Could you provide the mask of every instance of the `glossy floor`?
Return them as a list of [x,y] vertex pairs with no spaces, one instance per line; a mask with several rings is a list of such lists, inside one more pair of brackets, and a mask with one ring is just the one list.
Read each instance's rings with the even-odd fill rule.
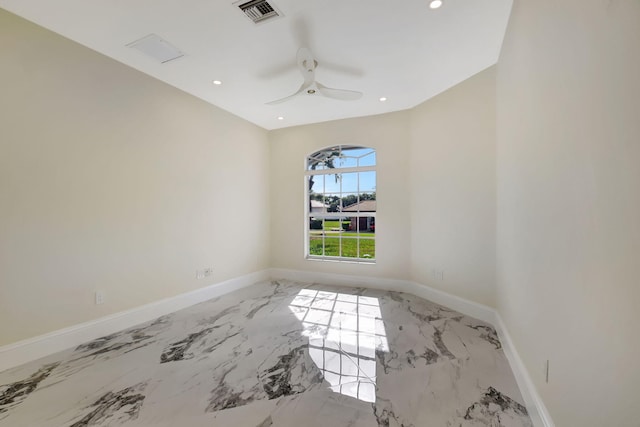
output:
[[213,426],[287,427],[340,426],[361,427],[532,426],[523,401],[494,329],[490,325],[406,293],[301,284],[285,281],[265,282],[186,309],[119,333],[113,334],[0,374],[0,426],[182,426],[186,427]]

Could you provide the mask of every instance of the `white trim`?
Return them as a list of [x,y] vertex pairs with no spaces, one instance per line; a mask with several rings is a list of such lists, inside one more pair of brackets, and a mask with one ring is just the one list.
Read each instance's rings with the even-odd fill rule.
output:
[[[504,351],[513,371],[534,425],[542,427],[556,427],[530,376],[520,357],[504,323],[499,313],[495,311],[495,320],[493,324],[499,336]],[[530,408],[536,408],[532,411]]]
[[106,335],[129,328],[136,325],[213,298],[254,284],[269,279],[269,270],[262,270],[197,289],[192,291],[141,306],[62,329],[4,346],[0,347],[0,372],[60,351],[65,350]]
[[370,166],[363,166],[343,167],[339,167],[324,169],[309,170],[308,168],[306,171],[306,175],[338,175],[344,173],[363,172],[372,171],[376,171],[376,165],[372,165]]
[[[368,193],[370,191],[361,191],[360,186],[360,172],[376,172],[375,179],[377,183],[376,164],[361,166],[360,159],[372,154],[377,156],[377,150],[373,147],[359,146],[349,146],[337,145],[339,146],[328,147],[306,156],[306,165],[304,177],[305,185],[304,189],[305,211],[305,218],[304,223],[305,227],[304,238],[304,256],[308,259],[315,256],[310,253],[310,247],[311,231],[308,226],[309,220],[314,218],[321,219],[325,219],[339,217],[349,217],[353,218],[364,217],[371,217],[375,218],[375,212],[362,213],[358,211],[352,212],[335,212],[313,212],[313,208],[309,209],[311,202],[311,196],[309,186],[309,182],[313,177],[323,175],[336,175],[336,181],[339,175],[347,173],[357,173],[357,195]],[[349,148],[372,150],[368,154],[358,157],[356,166],[319,169],[309,169],[309,159],[321,160],[312,156],[325,151],[329,151],[333,152],[337,149],[340,157],[343,151],[343,147]],[[340,194],[341,202],[345,194],[352,194],[352,192],[343,192],[343,182],[340,181],[339,192],[327,192],[324,186],[322,192],[315,193],[325,196],[328,194]],[[322,239],[323,253],[325,248],[325,236],[323,232]],[[337,258],[349,258],[347,257],[342,257],[342,250]],[[325,259],[325,255],[317,259]]]
[[499,313],[494,309],[485,305],[474,302],[416,282],[375,277],[336,274],[282,269],[271,269],[271,279],[288,279],[294,281],[306,283],[321,283],[389,290],[409,293],[426,299],[488,323],[494,326],[502,344],[503,349],[511,367],[521,392],[534,427],[555,427],[550,415],[516,349],[505,325]]
[[491,324],[496,329],[506,356],[510,364],[532,420],[535,427],[556,427],[515,347],[501,316],[493,308],[458,297],[422,284],[405,280],[281,269],[266,269],[222,282],[142,306],[8,345],[0,347],[0,372],[60,351],[68,349],[89,341],[136,325],[230,292],[270,279],[286,279],[306,283],[325,283],[406,292],[429,300]]
[[376,263],[375,258],[369,258],[347,257],[334,256],[312,255],[308,255],[305,260],[312,261],[322,261],[340,263],[362,264],[369,265],[375,265]]
[[316,218],[333,218],[338,217],[342,218],[343,217],[376,217],[376,212],[366,211],[363,212],[359,211],[338,211],[336,212],[310,212],[308,216],[311,218],[315,217]]

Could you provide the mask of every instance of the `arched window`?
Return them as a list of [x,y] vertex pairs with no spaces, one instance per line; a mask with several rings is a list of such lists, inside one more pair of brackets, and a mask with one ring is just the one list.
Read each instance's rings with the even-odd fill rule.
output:
[[307,188],[305,204],[307,225],[306,240],[306,254],[309,259],[342,260],[362,262],[375,262],[375,220],[377,207],[376,196],[376,153],[374,148],[346,145],[340,145],[321,150],[310,155],[307,159],[306,176]]

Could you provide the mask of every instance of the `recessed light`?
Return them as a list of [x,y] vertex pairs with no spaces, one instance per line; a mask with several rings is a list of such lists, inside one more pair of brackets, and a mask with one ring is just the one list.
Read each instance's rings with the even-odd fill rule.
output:
[[218,80],[214,80],[211,82],[215,85],[221,85],[222,83],[222,81]]
[[381,102],[383,102],[387,100],[387,98],[385,97],[380,97],[379,100]]
[[277,119],[280,120],[284,120],[284,117],[282,116],[278,116]]
[[443,2],[442,0],[432,0],[429,5],[430,8],[432,9],[436,9],[442,6]]

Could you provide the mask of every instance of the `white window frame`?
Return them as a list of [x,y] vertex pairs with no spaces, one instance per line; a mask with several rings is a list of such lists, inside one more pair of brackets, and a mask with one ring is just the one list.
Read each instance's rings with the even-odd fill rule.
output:
[[[340,148],[347,147],[369,149],[376,153],[376,165],[370,166],[344,167],[338,167],[331,169],[308,170],[308,161],[312,154],[307,155],[305,159],[304,189],[304,203],[305,207],[304,212],[305,217],[304,224],[304,240],[305,238],[304,249],[305,259],[316,261],[328,261],[352,263],[365,264],[375,264],[377,257],[377,245],[376,248],[376,258],[345,257],[347,256],[312,255],[310,252],[310,230],[309,226],[311,218],[324,219],[336,217],[336,212],[310,212],[309,206],[310,198],[308,179],[311,176],[334,175],[345,173],[350,173],[367,172],[371,171],[376,172],[376,186],[378,181],[377,170],[377,151],[374,147],[346,145],[339,145]],[[358,212],[341,216],[362,217],[368,217],[375,218],[377,212]],[[358,241],[358,248],[360,240],[366,240],[358,236],[356,237],[349,237],[349,239],[353,239]],[[358,196],[361,194],[359,180],[358,182]],[[373,239],[376,246],[377,238],[377,232]],[[323,249],[325,236],[323,232]],[[327,151],[334,147],[327,147]]]

